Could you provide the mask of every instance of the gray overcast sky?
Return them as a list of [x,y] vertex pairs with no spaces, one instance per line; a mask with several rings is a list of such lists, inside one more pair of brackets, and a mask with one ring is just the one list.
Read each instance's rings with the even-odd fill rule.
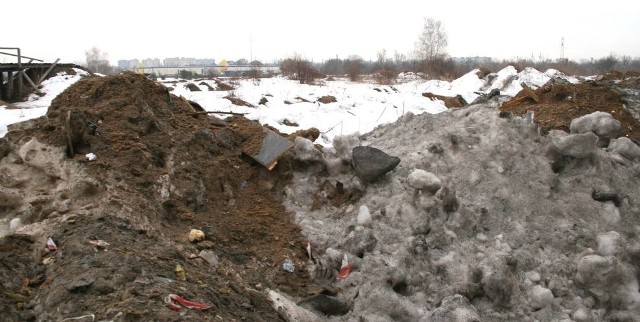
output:
[[[268,62],[298,53],[306,58],[320,61],[338,56],[342,58],[355,54],[367,59],[375,59],[376,53],[385,48],[390,57],[395,51],[409,55],[421,30],[424,16],[441,20],[448,35],[450,56],[488,56],[496,58],[556,58],[560,56],[560,42],[564,36],[566,57],[574,60],[603,57],[612,54],[640,57],[640,2],[631,0],[585,1],[540,0],[534,1],[423,1],[415,0],[367,1],[241,0],[220,2],[203,0],[153,1],[120,0],[98,1],[50,0],[0,0],[0,15],[3,28],[0,38],[0,47],[21,47],[24,55],[52,61],[59,57],[65,62],[83,62],[85,50],[95,46],[108,53],[109,59],[115,65],[118,59],[184,57],[207,58],[234,60],[252,58]],[[0,62],[9,60],[0,54]]]

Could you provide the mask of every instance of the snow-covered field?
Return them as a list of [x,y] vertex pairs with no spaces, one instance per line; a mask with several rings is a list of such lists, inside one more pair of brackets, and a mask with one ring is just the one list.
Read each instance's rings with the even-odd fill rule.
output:
[[[211,91],[203,82],[215,89],[218,85],[212,80],[183,81],[176,79],[165,79],[160,82],[173,90],[174,94],[199,103],[207,111],[246,113],[246,117],[274,127],[284,133],[315,127],[321,131],[321,137],[316,143],[329,146],[335,136],[369,132],[380,125],[392,123],[405,114],[440,113],[447,109],[442,101],[429,99],[421,95],[426,92],[447,96],[461,95],[470,103],[482,93],[486,93],[495,88],[501,89],[503,95],[513,96],[519,92],[523,82],[534,88],[541,86],[552,77],[562,77],[572,82],[578,82],[576,78],[563,75],[555,69],[542,72],[529,68],[518,73],[515,68],[510,66],[480,79],[474,70],[451,82],[436,80],[424,80],[411,73],[398,75],[398,85],[380,85],[369,83],[355,83],[344,80],[322,81],[315,85],[300,84],[296,81],[278,77],[257,80],[247,79],[222,79],[236,88],[230,91]],[[42,83],[43,97],[33,94],[24,102],[12,104],[11,108],[0,106],[0,137],[7,132],[7,125],[39,117],[45,114],[52,100],[65,89],[86,75],[84,71],[76,70],[77,75],[68,75],[62,72]],[[224,97],[230,95],[239,98],[257,107],[247,107],[234,105]],[[335,96],[336,102],[324,104],[317,101],[321,96]],[[192,91],[187,88],[188,83],[196,84],[202,91]],[[259,104],[262,98],[268,101],[264,104]]]

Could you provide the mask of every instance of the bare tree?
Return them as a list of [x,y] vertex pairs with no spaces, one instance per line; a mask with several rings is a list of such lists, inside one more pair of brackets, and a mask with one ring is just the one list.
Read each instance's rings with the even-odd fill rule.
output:
[[441,22],[432,18],[425,18],[423,29],[415,45],[415,53],[418,60],[424,61],[445,58],[447,55],[446,49],[447,45],[447,35]]
[[113,70],[109,63],[108,58],[108,54],[95,46],[85,52],[86,62],[88,69],[92,72],[106,74],[110,74]]
[[316,79],[322,76],[312,65],[310,61],[295,53],[294,56],[290,58],[288,58],[281,62],[280,68],[284,76],[288,76],[293,79],[299,80],[301,84],[310,84]]
[[351,81],[357,81],[362,73],[364,66],[364,60],[360,57],[355,55],[350,57],[344,61],[344,68]]

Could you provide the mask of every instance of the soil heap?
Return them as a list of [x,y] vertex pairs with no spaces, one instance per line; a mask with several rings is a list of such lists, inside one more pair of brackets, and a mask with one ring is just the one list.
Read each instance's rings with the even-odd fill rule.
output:
[[529,96],[530,92],[524,90],[520,92],[513,98],[514,104],[506,103],[500,107],[500,111],[509,111],[516,115],[523,115],[529,110],[534,112],[534,119],[544,132],[554,129],[569,131],[569,126],[572,119],[598,111],[609,113],[622,124],[622,135],[626,136],[635,142],[640,144],[640,77],[625,78],[622,82],[618,77],[615,82],[610,80],[613,75],[607,74],[597,80],[573,84],[555,79],[534,91],[537,101]]
[[[303,268],[306,262],[300,229],[282,205],[281,192],[294,166],[291,152],[283,157],[274,170],[269,171],[241,152],[241,146],[255,133],[261,133],[263,126],[241,117],[232,117],[224,121],[196,112],[187,101],[170,94],[166,88],[133,72],[114,76],[86,78],[73,85],[55,99],[44,117],[10,126],[6,144],[12,151],[0,160],[0,218],[15,219],[15,232],[0,239],[0,294],[0,305],[4,321],[52,321],[92,314],[99,320],[117,319],[122,321],[233,320],[269,321],[281,319],[262,291],[268,288],[299,297],[310,282]],[[165,306],[165,298],[171,293],[212,306],[205,311],[184,308],[180,314]],[[191,229],[201,230],[205,236],[203,240],[191,242],[187,238]],[[297,265],[294,273],[285,272],[281,266],[286,259]],[[45,251],[48,237],[56,243],[57,250]],[[91,162],[84,156],[92,152],[97,158]]]

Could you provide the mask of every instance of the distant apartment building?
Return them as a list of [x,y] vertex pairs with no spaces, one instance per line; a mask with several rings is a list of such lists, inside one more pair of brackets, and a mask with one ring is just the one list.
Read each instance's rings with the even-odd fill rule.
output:
[[163,66],[168,67],[177,67],[192,66],[196,65],[196,61],[198,61],[194,58],[184,57],[176,57],[172,58],[165,58],[163,61]]
[[118,68],[122,70],[134,70],[139,67],[143,66],[139,60],[137,59],[134,59],[130,60],[119,60],[118,63]]
[[196,59],[195,64],[195,65],[200,66],[216,66],[216,62],[215,59]]
[[142,59],[142,66],[145,67],[161,67],[162,65],[160,59],[156,58],[150,59],[152,58]]

